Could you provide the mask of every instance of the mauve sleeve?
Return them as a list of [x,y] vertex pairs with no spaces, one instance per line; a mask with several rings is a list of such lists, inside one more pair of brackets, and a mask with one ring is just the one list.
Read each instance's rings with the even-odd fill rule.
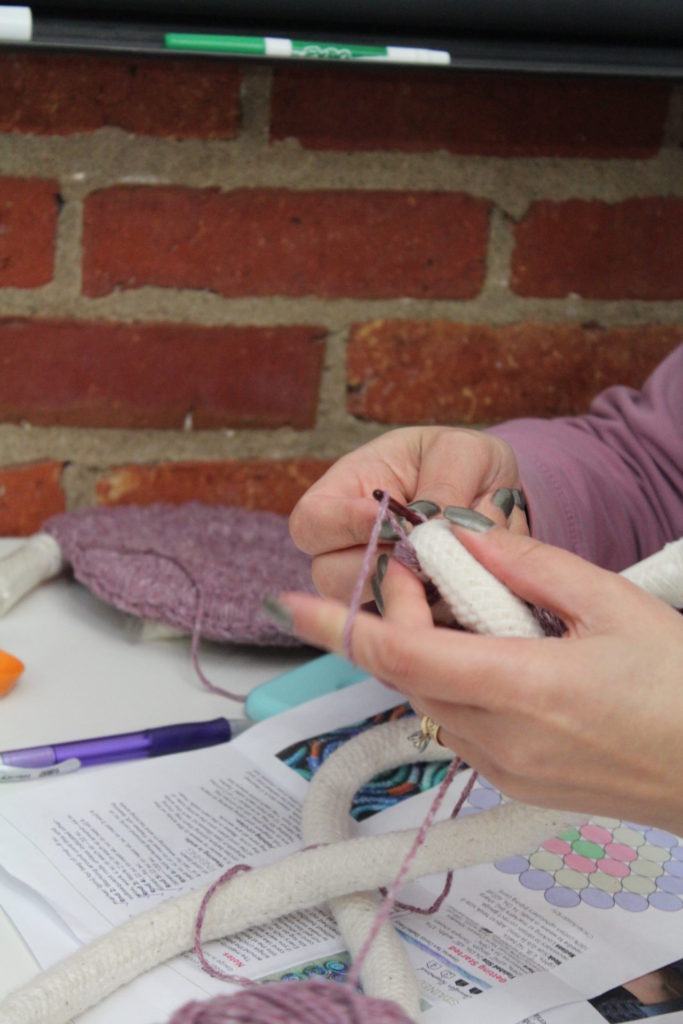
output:
[[620,386],[608,388],[595,399],[587,415],[550,420],[528,419],[509,421],[490,430],[507,441],[515,451],[528,504],[532,534],[545,542],[566,548],[597,564],[618,571],[683,535],[683,344],[656,369],[640,391]]

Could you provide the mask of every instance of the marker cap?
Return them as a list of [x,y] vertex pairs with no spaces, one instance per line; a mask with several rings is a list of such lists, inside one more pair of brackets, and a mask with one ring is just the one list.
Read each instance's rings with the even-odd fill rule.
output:
[[0,42],[29,42],[32,37],[32,13],[30,8],[25,6],[6,6],[0,5]]

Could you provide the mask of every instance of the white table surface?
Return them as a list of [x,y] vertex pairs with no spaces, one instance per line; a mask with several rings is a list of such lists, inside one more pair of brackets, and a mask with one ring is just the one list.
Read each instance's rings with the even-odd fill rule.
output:
[[[197,677],[191,659],[189,638],[142,642],[133,640],[126,616],[96,599],[75,580],[64,576],[42,585],[0,618],[0,648],[20,658],[26,668],[15,688],[0,701],[0,750],[131,731],[182,722],[207,720],[218,717],[243,718],[242,705],[206,690]],[[212,683],[246,695],[253,687],[296,666],[311,657],[310,649],[262,649],[203,643],[200,647],[200,666]],[[0,997],[37,973],[37,964],[7,917],[0,908]],[[0,558],[20,545],[20,540],[0,538]],[[31,782],[14,784],[25,786],[28,795]]]

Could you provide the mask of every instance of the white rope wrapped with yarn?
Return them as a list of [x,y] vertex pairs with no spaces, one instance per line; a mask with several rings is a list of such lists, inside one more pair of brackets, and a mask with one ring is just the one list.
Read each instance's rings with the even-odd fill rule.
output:
[[[347,893],[386,886],[394,879],[419,830],[412,829],[378,836],[348,839],[299,852],[271,865],[238,875],[217,891],[208,906],[202,929],[203,941],[237,934],[247,928],[268,923],[287,913],[318,906]],[[193,947],[195,924],[205,889],[167,901],[121,925],[43,973],[0,1003],[0,1024],[65,1024],[144,972]],[[439,822],[430,829],[408,871],[407,881],[453,868],[466,867],[535,848],[540,841],[582,818],[569,812],[541,809],[509,802],[483,814],[456,821]],[[321,767],[314,802],[329,801],[328,816],[337,819],[336,828],[343,835],[348,811],[344,780],[364,757],[356,752],[367,733],[350,740]],[[373,728],[378,752],[394,753],[384,762],[396,765],[413,761],[416,753],[407,740],[415,722],[404,719]],[[436,748],[424,758],[443,759],[444,750]],[[312,814],[314,828],[323,826],[318,808]],[[365,762],[371,774],[381,769]],[[407,1011],[415,1011],[412,996]]]
[[[342,931],[350,949],[358,949],[375,917],[368,912],[366,891],[387,885],[394,879],[414,843],[417,829],[373,837],[347,838],[350,797],[363,782],[385,768],[414,761],[415,753],[406,739],[415,726],[404,720],[381,726],[346,743],[316,774],[304,806],[304,831],[307,842],[328,843],[293,855],[279,862],[235,877],[217,892],[207,908],[203,928],[204,940],[231,935],[291,912],[333,901],[342,922]],[[122,925],[45,972],[0,1003],[0,1024],[67,1024],[85,1010],[151,968],[192,948],[196,921],[205,890],[168,901]],[[435,823],[409,865],[405,880],[494,860],[533,849],[542,840],[581,820],[582,816],[509,802],[482,814],[461,820]],[[487,596],[490,580],[478,583],[479,572],[462,558],[462,548],[450,530],[432,522],[415,528],[411,535],[425,572],[434,580],[460,623],[479,622],[479,631],[512,630],[522,602],[501,600],[500,626],[488,628]],[[401,1002],[409,1015],[416,1017],[416,990],[404,958],[389,930],[380,932],[378,947],[366,964],[363,980],[369,994],[383,995],[385,978],[391,977],[388,997]],[[632,580],[662,580],[661,563],[681,559],[683,541],[669,546],[643,571],[635,567],[628,572]],[[471,592],[463,602],[452,573],[462,574],[480,595],[471,605]],[[420,757],[442,760],[443,749],[429,748]],[[667,590],[677,604],[682,588],[671,583]],[[518,616],[525,630],[531,630],[526,614]],[[397,992],[395,964],[403,977]]]
[[[302,818],[302,833],[306,844],[338,843],[352,838],[353,821],[349,811],[355,793],[373,776],[414,760],[416,755],[409,742],[409,735],[416,729],[415,718],[392,722],[362,733],[333,753],[313,776],[305,800]],[[420,1012],[418,988],[405,945],[387,921],[379,931],[365,959],[361,975],[364,992],[369,995],[394,1000],[413,1018]],[[330,898],[328,902],[351,957],[355,960],[376,919],[379,903],[377,895],[368,886],[365,892],[348,891],[341,896]],[[430,745],[418,756],[425,761],[445,761],[449,755],[443,748]],[[338,814],[341,806],[345,813]]]

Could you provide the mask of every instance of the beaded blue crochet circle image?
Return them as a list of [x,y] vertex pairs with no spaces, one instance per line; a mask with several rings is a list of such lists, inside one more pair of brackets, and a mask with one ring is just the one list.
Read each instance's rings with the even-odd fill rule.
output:
[[[411,796],[428,790],[440,784],[448,768],[450,760],[434,762],[417,762],[400,766],[391,770],[377,774],[358,790],[352,802],[350,813],[356,821],[361,821]],[[414,714],[409,704],[403,704],[386,711],[380,712],[364,720],[301,740],[278,752],[278,758],[308,781],[331,754],[351,738],[375,726]]]

